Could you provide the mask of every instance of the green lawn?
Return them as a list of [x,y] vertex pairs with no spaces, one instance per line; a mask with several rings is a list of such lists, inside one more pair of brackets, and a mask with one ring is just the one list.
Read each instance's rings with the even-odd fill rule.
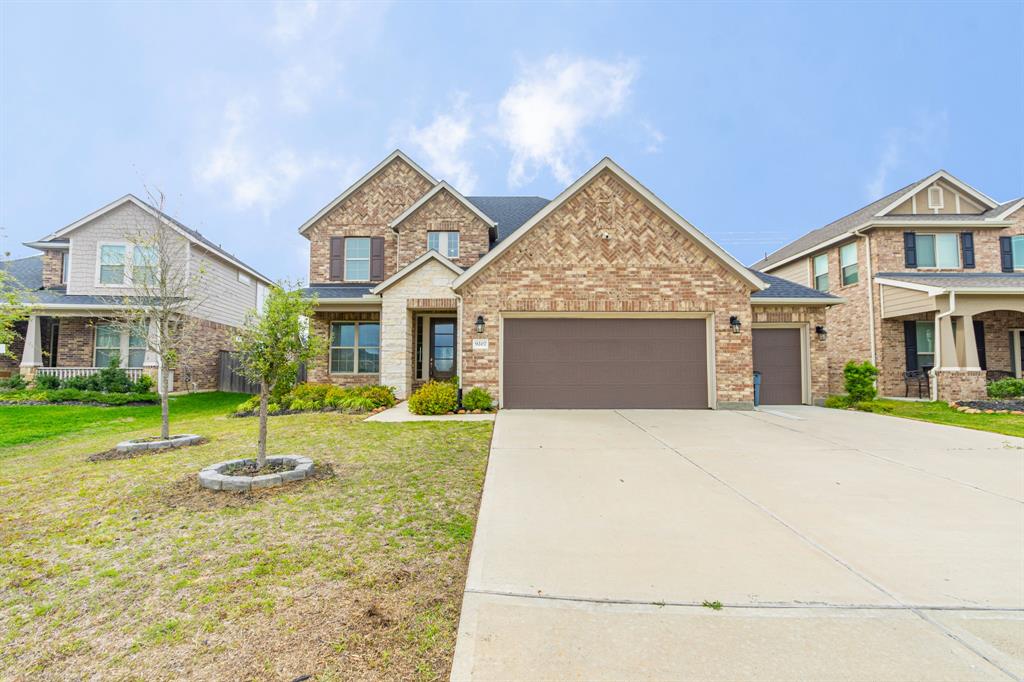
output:
[[867,403],[861,403],[859,409],[876,413],[889,415],[992,432],[1014,436],[1024,437],[1024,416],[1003,414],[964,414],[950,407],[944,402],[912,402],[880,399]]
[[149,435],[158,418],[151,408],[0,407],[0,431],[7,439],[37,439],[20,445],[4,445],[0,477],[0,679],[237,680],[260,679],[290,680],[306,674],[317,680],[447,679],[451,662],[467,562],[485,469],[492,424],[479,422],[387,424],[365,423],[360,417],[333,413],[281,416],[270,419],[270,452],[311,455],[322,473],[316,479],[243,496],[198,489],[195,475],[205,464],[254,452],[257,421],[223,416],[238,396],[209,395],[177,399],[172,430],[199,433],[210,439],[208,444],[123,460],[90,462],[87,458],[126,437]]

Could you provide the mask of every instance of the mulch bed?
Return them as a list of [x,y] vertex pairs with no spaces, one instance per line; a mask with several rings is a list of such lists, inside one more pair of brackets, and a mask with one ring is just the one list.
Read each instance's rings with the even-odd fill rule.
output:
[[986,413],[1007,413],[1024,412],[1024,400],[1016,399],[993,399],[989,400],[958,401],[955,406],[962,411],[966,409],[977,410]]
[[236,465],[220,473],[226,476],[246,476],[250,477],[284,472],[294,470],[296,465],[292,462],[285,463],[281,462],[272,462],[268,461],[263,467],[258,467],[255,463],[251,464]]
[[332,464],[317,462],[312,475],[300,481],[291,482],[284,486],[254,489],[243,492],[234,492],[229,495],[201,487],[194,472],[176,481],[166,488],[158,497],[159,502],[163,507],[179,508],[191,511],[210,511],[219,509],[248,506],[279,494],[293,494],[302,486],[335,478],[337,475]]
[[[87,457],[87,461],[94,462],[131,459],[162,453],[171,450],[177,450],[183,447],[189,447],[203,445],[209,443],[208,439],[204,438],[196,442],[170,447],[129,451],[119,451],[115,448],[103,452],[92,454]],[[140,441],[145,440],[163,440],[159,437],[152,437],[145,439],[135,439]]]
[[[373,415],[390,408],[382,407],[369,411],[351,410],[327,406],[322,408],[303,410],[293,410],[289,409],[272,412],[268,412],[268,417],[283,416],[302,414],[325,413],[334,412],[353,415]],[[235,412],[230,414],[229,417],[236,418],[242,418],[259,417],[259,411],[253,411],[251,412]]]

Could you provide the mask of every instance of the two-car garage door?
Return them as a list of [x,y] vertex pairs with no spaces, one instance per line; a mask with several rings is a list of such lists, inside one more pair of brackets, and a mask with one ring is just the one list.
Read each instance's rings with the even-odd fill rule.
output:
[[504,319],[502,369],[504,406],[511,408],[708,408],[707,325],[706,319],[646,318],[511,318]]

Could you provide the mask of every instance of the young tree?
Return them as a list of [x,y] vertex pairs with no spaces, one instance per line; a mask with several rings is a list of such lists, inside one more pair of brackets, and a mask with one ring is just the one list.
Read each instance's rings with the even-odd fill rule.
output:
[[200,350],[195,327],[197,318],[193,315],[206,299],[202,282],[204,271],[201,266],[193,266],[188,255],[188,241],[165,211],[166,198],[162,191],[146,189],[150,203],[157,209],[158,215],[145,214],[128,237],[133,247],[125,256],[133,294],[115,301],[121,309],[105,321],[138,343],[137,350],[144,348],[148,356],[155,357],[157,365],[157,388],[161,401],[161,438],[170,438],[169,415],[169,394],[171,390],[171,371],[187,367]]
[[260,314],[249,314],[234,346],[240,355],[241,373],[260,387],[259,426],[257,465],[262,469],[266,460],[267,420],[269,397],[280,382],[294,382],[300,364],[318,357],[325,349],[325,342],[312,328],[311,322],[317,298],[304,299],[298,290],[287,290],[281,285],[271,287]]
[[[14,356],[10,349],[18,335],[15,329],[15,323],[25,319],[28,315],[28,308],[24,303],[24,298],[27,293],[7,271],[0,266],[0,345],[4,350],[3,354],[13,358]],[[8,257],[10,253],[4,252],[0,254],[0,263]]]

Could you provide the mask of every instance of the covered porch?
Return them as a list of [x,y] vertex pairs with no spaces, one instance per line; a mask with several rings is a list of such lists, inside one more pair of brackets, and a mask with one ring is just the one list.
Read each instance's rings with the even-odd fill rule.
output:
[[[891,395],[912,395],[914,388],[934,400],[954,401],[986,398],[987,383],[1010,376],[1022,377],[1022,332],[1024,328],[1024,273],[894,273],[876,278],[881,290],[883,340],[897,336],[902,325],[902,349],[888,348],[890,358],[903,351],[902,382],[895,381],[891,369],[882,380],[883,393]],[[897,393],[901,382],[904,393]]]

